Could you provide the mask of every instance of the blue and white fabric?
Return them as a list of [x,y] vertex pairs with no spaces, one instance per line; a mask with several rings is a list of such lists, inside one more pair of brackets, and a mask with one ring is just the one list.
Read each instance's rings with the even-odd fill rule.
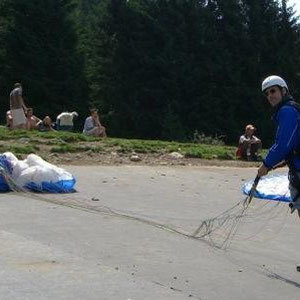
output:
[[[275,174],[273,175],[265,176],[261,178],[258,184],[255,192],[254,197],[269,200],[273,200],[285,202],[290,202],[291,198],[289,188],[289,182],[287,174]],[[254,180],[250,180],[245,183],[242,188],[244,194],[248,195],[251,189]]]
[[25,160],[18,160],[13,153],[9,152],[0,155],[0,167],[5,171],[0,173],[0,192],[10,191],[9,185],[6,181],[4,174],[8,174],[11,178],[16,186],[38,192],[61,193],[75,192],[74,188],[76,181],[72,174],[63,169],[56,166],[45,161],[40,157],[34,154],[29,154]]

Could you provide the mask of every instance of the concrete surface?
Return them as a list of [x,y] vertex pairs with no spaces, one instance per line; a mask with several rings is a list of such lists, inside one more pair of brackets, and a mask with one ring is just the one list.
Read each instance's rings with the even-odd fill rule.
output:
[[271,209],[269,214],[259,214],[243,226],[240,234],[246,240],[233,240],[227,251],[214,248],[206,242],[191,239],[132,219],[116,217],[96,211],[105,206],[122,213],[169,225],[181,231],[192,233],[203,220],[214,217],[246,197],[241,194],[242,181],[254,178],[256,169],[213,168],[203,167],[177,167],[105,166],[85,167],[68,166],[64,167],[78,178],[77,193],[65,195],[42,195],[43,199],[95,209],[83,210],[43,201],[32,197],[10,193],[0,195],[0,299],[102,299],[130,300],[163,299],[300,299],[300,273],[296,271],[296,266],[300,261],[300,241],[299,237],[300,221],[295,214],[290,216],[286,205]]

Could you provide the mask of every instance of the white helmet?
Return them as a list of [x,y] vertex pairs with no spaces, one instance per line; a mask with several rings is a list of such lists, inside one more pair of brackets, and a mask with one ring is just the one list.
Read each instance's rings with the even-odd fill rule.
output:
[[262,83],[262,92],[263,92],[270,87],[273,86],[277,85],[283,88],[286,88],[288,92],[288,87],[286,83],[281,77],[274,75],[267,77]]

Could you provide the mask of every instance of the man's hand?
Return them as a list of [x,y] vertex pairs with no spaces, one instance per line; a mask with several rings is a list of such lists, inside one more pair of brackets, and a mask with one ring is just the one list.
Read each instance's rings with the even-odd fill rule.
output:
[[258,170],[258,177],[260,177],[264,176],[268,174],[269,170],[263,163]]

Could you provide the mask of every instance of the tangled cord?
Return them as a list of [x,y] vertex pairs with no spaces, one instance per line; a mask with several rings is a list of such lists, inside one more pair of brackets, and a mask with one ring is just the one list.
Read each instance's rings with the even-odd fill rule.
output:
[[[264,229],[266,225],[274,216],[274,207],[280,207],[279,203],[276,203],[272,208],[262,212],[263,207],[271,206],[269,203],[275,201],[269,201],[257,207],[257,208],[251,204],[251,210],[250,207],[249,196],[247,196],[245,200],[240,201],[230,208],[215,217],[201,221],[195,230],[191,233],[186,232],[173,226],[155,221],[147,218],[130,214],[102,205],[95,206],[88,203],[83,203],[70,198],[68,202],[49,198],[36,193],[30,192],[28,189],[18,186],[7,170],[0,165],[0,173],[5,179],[11,190],[18,195],[54,204],[81,210],[88,212],[99,213],[106,215],[112,216],[139,222],[151,226],[192,239],[208,243],[212,247],[220,249],[227,249],[233,240],[247,240],[252,238],[259,234]],[[266,221],[256,233],[247,238],[241,239],[236,238],[237,233],[242,221],[248,219],[253,221],[253,217],[265,217]],[[266,218],[271,213],[271,217]]]

